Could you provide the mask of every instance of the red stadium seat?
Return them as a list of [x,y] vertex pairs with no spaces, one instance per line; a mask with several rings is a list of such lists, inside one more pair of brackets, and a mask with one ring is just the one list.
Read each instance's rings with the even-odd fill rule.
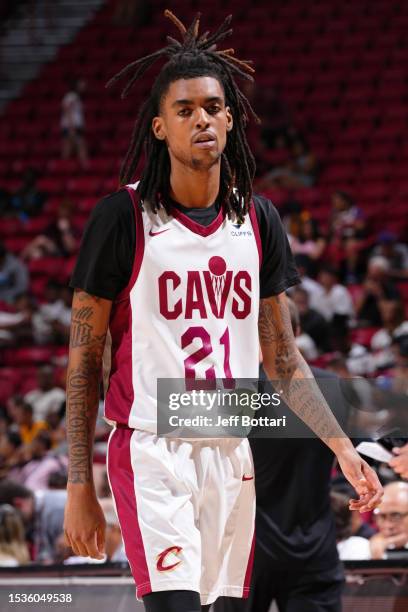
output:
[[42,347],[35,346],[31,347],[5,349],[3,352],[3,361],[6,366],[36,365],[40,364],[51,363],[53,358],[53,351],[52,347]]

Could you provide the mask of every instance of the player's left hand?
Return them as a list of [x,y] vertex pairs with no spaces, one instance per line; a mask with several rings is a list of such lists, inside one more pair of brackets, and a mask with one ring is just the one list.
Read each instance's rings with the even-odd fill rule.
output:
[[353,447],[344,450],[336,456],[343,474],[356,491],[358,495],[358,499],[351,499],[349,505],[350,510],[357,510],[361,513],[372,510],[380,504],[383,494],[383,488],[375,471],[364,461]]

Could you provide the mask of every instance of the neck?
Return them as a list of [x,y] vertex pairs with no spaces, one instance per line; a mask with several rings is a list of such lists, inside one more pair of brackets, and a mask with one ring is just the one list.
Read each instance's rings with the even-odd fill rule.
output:
[[169,193],[170,197],[184,206],[194,208],[206,208],[212,205],[215,201],[218,195],[220,187],[220,163],[215,164],[208,169],[204,170],[197,170],[178,163],[174,164],[172,159]]

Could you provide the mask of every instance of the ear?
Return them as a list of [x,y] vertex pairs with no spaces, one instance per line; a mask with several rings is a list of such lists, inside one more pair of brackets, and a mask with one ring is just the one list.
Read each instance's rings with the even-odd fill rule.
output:
[[166,136],[162,117],[158,116],[157,116],[153,118],[152,123],[152,130],[156,138],[160,140],[165,140]]
[[229,106],[227,106],[226,109],[226,113],[227,123],[226,127],[227,131],[231,131],[233,127],[233,118]]

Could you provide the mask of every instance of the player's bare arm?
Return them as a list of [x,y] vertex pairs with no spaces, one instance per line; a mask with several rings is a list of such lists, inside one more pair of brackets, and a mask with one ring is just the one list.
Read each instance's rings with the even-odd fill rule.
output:
[[65,514],[64,529],[66,540],[76,554],[86,556],[101,558],[104,546],[105,521],[103,513],[97,500],[93,481],[92,466],[93,443],[99,398],[99,392],[102,369],[102,359],[112,302],[76,289],[73,299],[70,338],[70,345],[66,392],[67,396],[66,424],[69,460],[67,489],[68,497]]
[[[269,378],[279,382],[282,397],[290,408],[309,426],[336,455],[340,466],[345,476],[359,494],[359,500],[350,500],[350,508],[364,512],[378,505],[382,496],[382,487],[375,472],[359,455],[333,415],[316,382],[311,371],[296,345],[290,319],[290,315],[285,294],[281,294],[265,299],[261,299],[258,324],[260,341],[263,357],[263,366]],[[304,383],[307,378],[308,384]]]

